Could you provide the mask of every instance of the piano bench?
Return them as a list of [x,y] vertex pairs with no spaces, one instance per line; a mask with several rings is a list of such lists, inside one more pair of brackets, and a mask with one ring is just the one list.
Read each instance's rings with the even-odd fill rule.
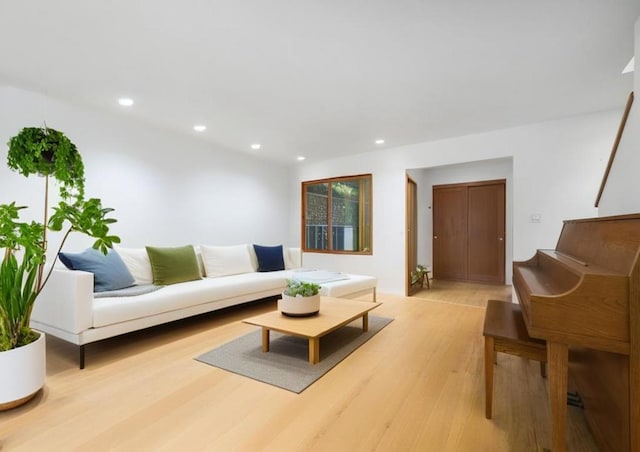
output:
[[528,334],[521,311],[520,305],[497,300],[488,300],[485,316],[483,334],[485,341],[484,363],[485,367],[485,415],[487,419],[492,419],[493,375],[493,366],[496,361],[498,351],[504,353],[535,360],[540,362],[541,376],[546,377],[545,363],[547,362],[546,341],[539,339],[531,338]]

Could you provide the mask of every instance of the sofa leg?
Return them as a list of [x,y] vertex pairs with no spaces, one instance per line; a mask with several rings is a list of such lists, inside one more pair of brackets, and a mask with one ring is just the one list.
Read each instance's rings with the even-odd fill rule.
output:
[[79,348],[79,367],[80,369],[84,369],[85,365],[85,345],[80,345]]

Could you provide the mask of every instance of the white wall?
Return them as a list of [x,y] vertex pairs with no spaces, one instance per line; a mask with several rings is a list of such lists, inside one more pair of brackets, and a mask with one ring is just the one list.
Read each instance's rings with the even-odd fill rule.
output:
[[433,185],[439,185],[480,181],[506,179],[505,226],[505,278],[507,283],[511,282],[512,271],[513,241],[512,233],[513,189],[513,165],[511,157],[435,167],[421,170],[423,183],[419,188],[419,243],[423,253],[421,262],[425,262],[427,266],[432,266],[433,258],[432,253],[433,219],[431,206],[432,206]]
[[[640,167],[640,30],[640,18],[635,25],[635,72],[624,76],[634,76],[634,102],[630,111],[625,127],[599,206],[599,216],[605,216],[640,212],[640,179],[638,171]],[[626,99],[621,99],[622,104]]]
[[[115,208],[119,221],[114,228],[125,246],[198,244],[271,243],[300,245],[300,182],[319,178],[366,173],[373,173],[373,256],[339,256],[306,252],[303,259],[304,266],[377,275],[381,292],[404,293],[405,249],[405,200],[406,170],[494,159],[513,158],[513,259],[528,259],[537,248],[554,247],[563,219],[596,215],[593,205],[621,114],[620,110],[568,118],[563,120],[395,148],[320,162],[309,161],[292,170],[291,178],[287,168],[251,157],[218,150],[197,138],[165,131],[120,115],[92,111],[39,94],[0,85],[0,138],[5,141],[26,126],[38,126],[43,122],[66,133],[78,147],[85,161],[88,195],[101,197],[105,205]],[[42,184],[36,179],[25,179],[0,165],[0,202],[17,201],[39,210]],[[89,244],[77,236],[67,249],[76,250]],[[540,213],[543,222],[536,224],[528,222],[531,213]]]
[[[112,230],[121,236],[123,246],[206,244],[218,245],[248,243],[299,245],[287,240],[288,218],[282,214],[288,211],[287,169],[245,154],[239,155],[218,150],[196,137],[174,133],[142,123],[123,115],[92,111],[39,94],[7,86],[0,86],[0,139],[4,144],[24,127],[46,125],[63,132],[75,143],[85,162],[87,197],[102,197],[103,204],[116,209],[113,216],[119,220]],[[43,179],[23,177],[8,170],[5,164],[0,164],[0,203],[15,201],[31,206],[31,212],[38,220],[41,214]],[[92,242],[76,234],[65,249],[72,251],[83,248]]]
[[[300,181],[364,173],[373,173],[373,256],[348,256],[313,253],[304,253],[304,266],[328,268],[340,271],[371,274],[379,277],[379,291],[404,294],[405,248],[405,196],[406,170],[410,168],[430,168],[453,164],[493,159],[513,158],[512,232],[514,260],[530,258],[538,248],[554,248],[564,219],[596,216],[598,211],[593,207],[621,111],[617,110],[573,117],[550,122],[383,150],[319,162],[306,162],[298,167],[291,185],[291,235],[300,238]],[[541,223],[530,223],[530,214],[541,214]]]

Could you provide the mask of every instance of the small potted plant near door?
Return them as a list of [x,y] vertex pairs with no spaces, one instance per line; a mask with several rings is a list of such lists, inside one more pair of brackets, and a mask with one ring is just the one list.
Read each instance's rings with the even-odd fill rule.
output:
[[428,289],[430,286],[428,278],[428,274],[429,272],[425,266],[418,264],[415,270],[411,272],[410,279],[411,286],[417,290],[419,290],[423,288],[426,282]]
[[319,291],[321,287],[318,284],[288,279],[286,287],[282,294],[282,298],[278,302],[278,308],[283,315],[295,317],[301,317],[314,315],[318,313],[320,308],[320,298]]
[[[105,217],[114,209],[103,208],[98,198],[84,200],[84,164],[75,146],[63,133],[46,127],[40,128],[25,128],[8,142],[9,148],[7,162],[9,168],[25,176],[37,174],[44,179],[44,222],[21,221],[20,214],[27,207],[18,205],[14,202],[0,206],[0,411],[21,405],[33,397],[44,384],[46,370],[45,337],[43,333],[32,330],[29,325],[32,309],[37,298],[51,274],[53,264],[46,275],[44,270],[47,253],[47,231],[66,231],[60,242],[59,252],[71,231],[81,232],[96,239],[94,247],[105,253],[120,238],[109,234],[109,225],[117,220]],[[60,200],[49,218],[48,206],[49,181],[51,177],[57,182]]]

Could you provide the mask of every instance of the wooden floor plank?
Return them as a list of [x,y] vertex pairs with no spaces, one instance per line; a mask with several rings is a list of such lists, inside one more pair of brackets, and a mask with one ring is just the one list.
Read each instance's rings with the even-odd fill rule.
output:
[[[276,308],[273,302],[253,304],[131,334],[87,346],[87,368],[77,369],[76,348],[54,338],[48,338],[48,376],[45,390],[25,406],[0,414],[0,449],[4,451],[88,451],[201,450],[348,451],[371,450],[385,451],[464,450],[493,451],[536,451],[551,447],[551,437],[547,382],[540,377],[538,363],[500,354],[495,369],[494,416],[491,421],[484,418],[483,307],[488,298],[510,300],[511,287],[432,281],[432,289],[409,298],[378,293],[382,305],[372,314],[393,317],[394,321],[301,394],[296,394],[194,361],[194,357],[256,328],[240,320]],[[568,431],[569,451],[597,451],[579,410],[569,408]]]

